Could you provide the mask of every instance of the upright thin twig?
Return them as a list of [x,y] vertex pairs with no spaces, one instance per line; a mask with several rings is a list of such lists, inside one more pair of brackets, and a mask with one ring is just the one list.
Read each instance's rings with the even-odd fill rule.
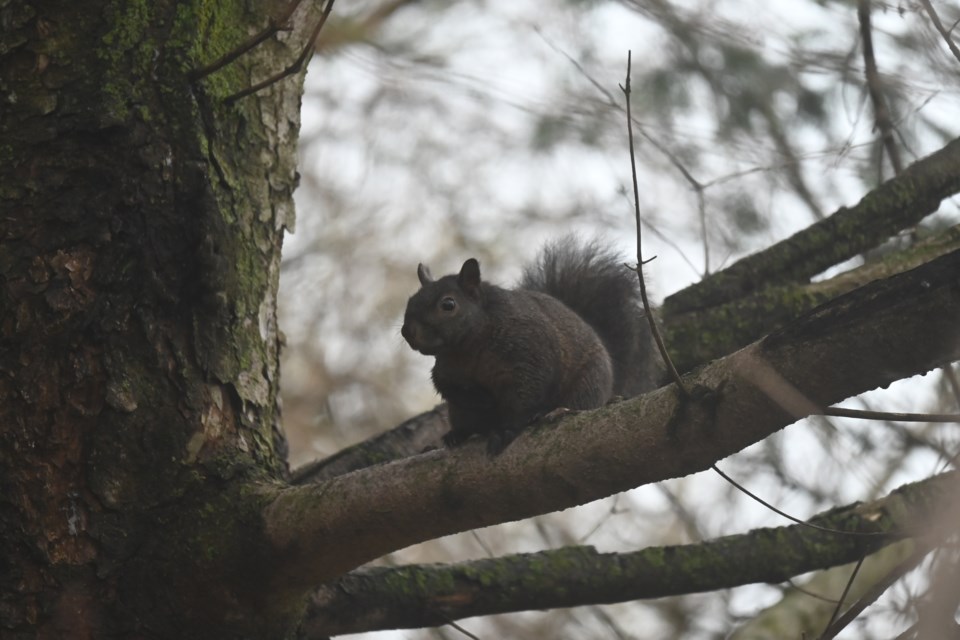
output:
[[[706,223],[706,211],[705,190],[711,183],[704,184],[697,180],[676,154],[665,144],[652,135],[642,124],[638,122],[639,134],[667,159],[689,184],[696,195],[701,221],[701,228],[704,245],[704,267],[703,272],[691,262],[679,246],[649,224],[648,225],[659,238],[676,250],[682,259],[696,272],[703,276],[710,274],[710,256]],[[613,94],[598,80],[585,69],[582,64],[544,35],[538,28],[533,29],[539,35],[546,45],[566,59],[582,77],[586,80],[603,96],[605,105],[615,110],[624,111]]]
[[[684,384],[671,359],[653,316],[646,291],[642,268],[645,263],[642,256],[641,241],[641,224],[638,181],[636,167],[630,96],[631,88],[630,84],[631,72],[632,52],[628,51],[627,73],[625,84],[619,87],[626,97],[626,111],[631,167],[637,235],[637,272],[644,309],[654,337],[662,358],[681,394],[681,402],[690,402],[693,397]],[[841,535],[866,536],[889,535],[889,532],[849,532],[826,528],[796,518],[778,509],[749,491],[720,470],[717,466],[713,464],[712,469],[734,487],[764,506],[792,521],[810,528]]]
[[648,298],[643,271],[644,261],[642,257],[641,238],[641,223],[638,182],[636,165],[632,122],[630,94],[631,90],[630,84],[632,57],[632,51],[628,51],[627,71],[625,85],[619,85],[626,99],[626,111],[635,213],[637,252],[637,266],[636,270],[639,282],[642,300],[646,317],[662,358],[672,378],[676,384],[683,398],[689,398],[690,394],[683,383],[668,353],[662,337],[656,324]]
[[882,142],[891,162],[895,175],[901,174],[903,169],[902,161],[894,136],[894,128],[890,113],[883,96],[882,85],[874,54],[872,35],[870,0],[858,0],[858,17],[863,48],[863,55],[865,67],[865,75],[868,91],[873,107],[875,124],[880,133]]
[[[889,155],[895,174],[899,176],[902,172],[902,165],[897,147],[893,135],[893,127],[888,109],[883,98],[880,81],[873,50],[870,7],[870,0],[858,0],[858,14],[863,45],[866,78],[869,92],[874,108],[876,126],[880,131],[884,145]],[[953,55],[960,61],[960,50],[954,42],[949,31],[943,25],[929,0],[920,0],[933,25],[943,38]],[[948,365],[941,368],[945,376],[949,382],[954,373]],[[960,394],[954,379],[954,394],[960,405]],[[950,422],[954,420],[929,420],[940,422]]]

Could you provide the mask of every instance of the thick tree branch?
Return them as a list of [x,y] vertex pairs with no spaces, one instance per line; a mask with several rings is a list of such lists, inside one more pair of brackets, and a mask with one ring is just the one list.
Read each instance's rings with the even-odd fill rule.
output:
[[418,454],[426,450],[443,446],[441,438],[449,429],[446,406],[442,404],[429,411],[410,418],[396,427],[367,440],[342,450],[327,458],[304,465],[293,472],[291,482],[298,485],[321,481],[355,470]]
[[956,139],[941,149],[911,165],[901,174],[868,193],[859,203],[850,208],[842,207],[829,217],[768,248],[738,262],[729,268],[709,276],[697,284],[667,298],[664,303],[664,314],[672,316],[729,302],[769,286],[803,282],[828,268],[876,246],[899,231],[912,226],[937,209],[942,200],[960,191],[960,139]]
[[[822,283],[809,284],[804,279],[879,243],[898,230],[914,224],[937,208],[943,198],[960,191],[960,140],[955,140],[944,148],[910,166],[905,173],[870,192],[853,209],[841,208],[827,219],[760,253],[746,258],[668,298],[662,310],[669,350],[679,370],[686,371],[740,348],[829,299],[873,279],[916,266],[921,261],[953,249],[959,240],[955,228],[919,248],[912,248],[879,264],[870,264]],[[403,458],[439,443],[438,437],[449,427],[436,409],[408,420],[392,430],[331,457],[299,468],[294,474],[295,484],[306,484],[375,464]],[[816,262],[804,272],[804,277],[782,277],[800,258]],[[831,234],[839,231],[842,238],[853,238],[839,257],[831,247],[842,245]],[[772,281],[787,283],[780,286],[769,286]],[[771,280],[766,278],[767,271],[776,275]],[[805,252],[798,247],[809,245]]]
[[880,259],[821,282],[768,287],[724,304],[679,315],[663,315],[669,351],[679,370],[688,371],[704,363],[732,352],[783,326],[819,305],[872,281],[914,268],[936,257],[960,248],[960,226],[954,226],[909,248],[885,256]]
[[611,603],[709,591],[756,583],[778,583],[803,573],[852,562],[902,538],[904,532],[931,520],[940,504],[957,499],[958,475],[952,472],[899,488],[886,497],[866,504],[858,503],[827,511],[809,520],[818,526],[847,531],[890,531],[891,536],[847,536],[826,533],[800,525],[759,529],[698,544],[647,548],[633,553],[599,553],[592,547],[576,547],[447,565],[420,565],[362,568],[318,589],[312,596],[301,632],[307,638],[384,629],[435,626],[466,617],[528,610]]
[[[873,279],[916,266],[921,261],[954,248],[959,239],[955,228],[921,246],[887,258],[883,264],[870,264],[822,283],[808,284],[804,279],[876,244],[898,230],[912,225],[936,209],[941,199],[960,191],[960,140],[955,140],[944,148],[912,165],[902,176],[893,179],[866,195],[856,207],[839,209],[831,217],[758,254],[746,258],[668,298],[662,310],[669,350],[679,370],[685,371],[734,351],[829,299]],[[438,437],[448,426],[435,409],[409,420],[387,433],[325,459],[299,469],[294,475],[296,484],[304,484],[374,464],[399,459],[438,443]],[[782,278],[798,260],[805,264],[815,260],[801,278]],[[788,284],[772,287],[766,271],[777,274],[772,280]],[[832,245],[853,247],[838,256]],[[837,244],[834,231],[852,242]]]
[[675,391],[666,387],[635,399],[571,417],[556,425],[529,429],[499,456],[488,458],[483,443],[473,442],[455,450],[440,450],[349,473],[321,483],[291,488],[266,487],[263,497],[271,502],[264,512],[265,535],[277,555],[276,569],[287,584],[305,586],[333,579],[367,561],[413,543],[464,530],[524,518],[577,505],[641,485],[696,472],[801,418],[846,398],[960,358],[960,251],[955,251],[913,270],[870,284],[826,304],[784,330],[708,366],[686,380],[721,392],[717,406],[679,406]]
[[[933,258],[960,248],[960,226],[954,226],[909,248],[821,282],[772,288],[716,308],[665,319],[668,350],[681,371],[688,371],[709,361],[726,355],[779,328],[820,304],[872,281],[917,267]],[[445,405],[440,405],[432,410],[413,417],[394,428],[324,459],[305,465],[293,472],[293,484],[305,484],[327,479],[354,470],[414,455],[427,449],[441,447],[441,437],[449,428],[445,415]]]

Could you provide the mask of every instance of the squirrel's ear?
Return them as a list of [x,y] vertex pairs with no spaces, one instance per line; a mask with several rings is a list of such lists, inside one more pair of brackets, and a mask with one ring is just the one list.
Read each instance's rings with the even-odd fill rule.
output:
[[479,295],[480,279],[480,270],[478,260],[471,258],[464,262],[458,277],[458,283],[462,289],[472,295]]
[[421,263],[419,263],[417,270],[417,275],[420,282],[422,286],[426,285],[433,282],[429,268]]

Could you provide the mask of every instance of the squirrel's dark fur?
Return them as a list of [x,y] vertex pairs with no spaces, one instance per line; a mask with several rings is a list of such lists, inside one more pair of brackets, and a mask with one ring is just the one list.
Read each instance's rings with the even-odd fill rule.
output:
[[631,396],[654,387],[657,375],[648,326],[642,315],[636,277],[609,251],[596,242],[581,244],[569,238],[546,246],[536,262],[527,267],[518,289],[509,290],[481,281],[478,261],[467,259],[459,273],[432,280],[424,265],[417,267],[421,288],[408,302],[401,333],[413,349],[437,357],[432,376],[435,387],[448,404],[451,430],[443,440],[452,447],[474,434],[488,434],[491,453],[501,450],[523,426],[557,408],[589,409],[601,406],[615,395]]

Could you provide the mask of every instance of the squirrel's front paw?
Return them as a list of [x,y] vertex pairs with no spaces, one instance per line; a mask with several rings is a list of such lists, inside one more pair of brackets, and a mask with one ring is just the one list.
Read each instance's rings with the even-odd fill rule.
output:
[[518,435],[518,431],[511,429],[495,431],[490,433],[487,439],[487,452],[490,457],[494,457],[502,452]]
[[445,434],[442,439],[444,444],[447,448],[455,448],[464,442],[469,438],[470,434],[452,430]]

